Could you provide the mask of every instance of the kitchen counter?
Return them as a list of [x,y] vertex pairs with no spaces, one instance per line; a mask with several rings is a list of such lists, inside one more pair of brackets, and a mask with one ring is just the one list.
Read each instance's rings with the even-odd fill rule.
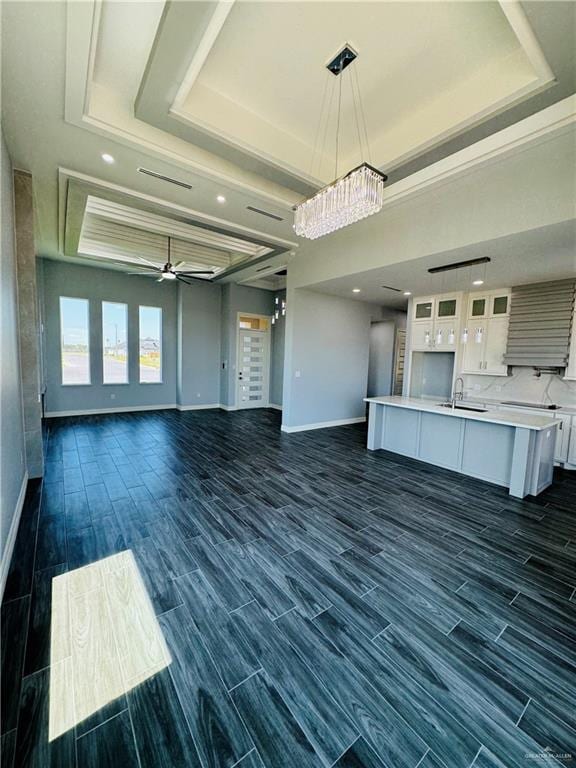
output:
[[[554,425],[554,418],[535,413],[534,415],[516,412],[512,409],[508,411],[503,409],[480,411],[447,408],[432,400],[397,396],[384,396],[386,397],[365,398],[365,402],[376,402],[401,408],[405,408],[437,413],[457,418],[464,418],[485,421],[536,430],[541,430]],[[481,407],[480,403],[470,404],[470,408]],[[456,406],[460,405],[460,401],[456,401]]]
[[432,400],[393,396],[365,398],[369,405],[368,450],[384,449],[494,483],[508,487],[511,495],[521,498],[527,495],[536,495],[552,483],[555,439],[558,420],[545,415],[520,413],[513,410],[493,410],[481,411],[447,408]]

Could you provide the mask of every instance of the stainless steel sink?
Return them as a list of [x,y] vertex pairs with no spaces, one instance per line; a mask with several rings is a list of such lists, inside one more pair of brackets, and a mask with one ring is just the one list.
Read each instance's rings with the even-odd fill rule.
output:
[[439,406],[456,410],[463,410],[476,412],[481,413],[487,412],[487,409],[483,409],[478,407],[462,405],[461,404],[457,404],[453,406],[451,402],[445,402],[437,405],[441,405]]

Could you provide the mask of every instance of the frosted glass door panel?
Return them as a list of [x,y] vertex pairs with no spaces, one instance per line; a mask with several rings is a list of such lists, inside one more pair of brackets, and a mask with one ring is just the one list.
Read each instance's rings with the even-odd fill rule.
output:
[[240,329],[239,334],[237,378],[237,408],[248,408],[268,405],[269,361],[269,332]]

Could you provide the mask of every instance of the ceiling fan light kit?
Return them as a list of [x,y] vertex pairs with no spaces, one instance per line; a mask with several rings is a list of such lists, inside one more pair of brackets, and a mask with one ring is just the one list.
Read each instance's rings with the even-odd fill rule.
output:
[[162,266],[156,265],[140,256],[137,257],[143,262],[140,272],[128,273],[132,275],[147,276],[153,276],[158,273],[157,283],[166,280],[178,280],[190,285],[192,280],[200,280],[199,275],[205,275],[210,276],[214,275],[214,270],[180,271],[179,267],[185,263],[181,261],[174,265],[171,262],[171,238],[167,237],[167,262]]
[[[312,196],[294,207],[294,230],[297,235],[311,239],[315,239],[347,226],[380,211],[384,200],[384,186],[387,176],[368,162],[362,162],[361,164],[326,186]],[[342,72],[359,56],[347,43],[326,66],[331,73],[339,78],[336,135],[336,176],[338,176],[338,157],[341,105],[342,81]],[[366,152],[369,158],[369,150],[366,127],[357,79],[355,90],[351,74],[349,76],[360,152],[363,152],[361,135],[365,138]],[[359,112],[361,117],[363,135],[360,127]]]

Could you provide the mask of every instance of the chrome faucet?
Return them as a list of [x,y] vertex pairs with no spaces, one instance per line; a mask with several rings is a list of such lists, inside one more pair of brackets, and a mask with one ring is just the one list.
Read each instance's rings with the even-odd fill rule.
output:
[[[452,408],[454,409],[456,400],[462,401],[464,397],[464,382],[462,377],[458,377],[455,381],[454,385],[454,389],[451,401]],[[460,383],[460,389],[458,392],[457,387],[459,381]]]

